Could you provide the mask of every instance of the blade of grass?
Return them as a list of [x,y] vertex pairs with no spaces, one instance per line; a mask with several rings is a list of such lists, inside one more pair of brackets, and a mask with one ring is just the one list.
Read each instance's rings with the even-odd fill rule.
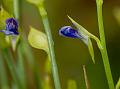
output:
[[[22,52],[22,48],[21,50],[22,46],[21,44],[22,43],[18,44],[17,53],[17,68],[16,69],[18,77],[22,87],[22,89],[26,89],[26,80],[25,71],[24,64],[24,60]],[[18,0],[13,0],[14,14],[15,17],[19,22],[20,18],[20,7],[19,9],[20,6],[19,5],[20,1]],[[19,25],[20,25],[20,24],[19,23]],[[19,36],[20,36],[20,35],[19,34]],[[20,40],[20,39],[19,38],[19,40]],[[17,44],[16,43],[16,45],[17,45]]]
[[18,88],[19,89],[21,89],[21,86],[19,81],[18,80],[17,74],[15,70],[15,65],[13,61],[12,54],[11,55],[10,50],[6,49],[3,49],[2,52],[6,62],[9,70],[13,79],[14,82]]
[[24,60],[22,52],[22,48],[21,50],[22,47],[21,42],[18,46],[17,51],[17,66],[16,64],[17,68],[16,67],[17,74],[19,78],[20,84],[21,82],[22,89],[26,89],[27,88],[26,85],[26,78],[25,71]]
[[49,50],[51,62],[51,67],[52,65],[51,69],[52,67],[53,80],[54,78],[55,89],[61,89],[61,86],[59,77],[57,65],[55,57],[54,46],[54,45],[53,41],[50,27],[48,18],[47,13],[44,7],[43,3],[39,3],[42,4],[38,7],[39,9],[40,14],[42,18],[43,23],[47,37]]
[[120,77],[116,85],[116,89],[120,89]]
[[18,21],[20,16],[19,9],[19,0],[13,0],[14,13],[15,18],[16,18]]
[[102,10],[103,0],[96,0],[97,8],[98,22],[100,37],[101,44],[103,47],[103,49],[100,49],[102,56],[104,66],[107,79],[109,87],[109,89],[114,89],[114,84],[111,71],[108,57],[106,46],[105,36],[103,22]]
[[[29,46],[25,40],[26,40],[26,38],[24,35],[22,38],[23,43],[24,43],[22,47],[24,50],[22,50],[23,53],[27,60],[29,66],[32,71],[35,84],[37,89],[42,89],[42,84],[41,80],[40,76],[41,78],[40,74],[39,67],[37,64],[32,52],[32,50]],[[23,40],[23,38],[24,38],[24,39]]]
[[86,89],[90,89],[90,87],[87,75],[85,65],[83,65],[84,78],[85,78]]

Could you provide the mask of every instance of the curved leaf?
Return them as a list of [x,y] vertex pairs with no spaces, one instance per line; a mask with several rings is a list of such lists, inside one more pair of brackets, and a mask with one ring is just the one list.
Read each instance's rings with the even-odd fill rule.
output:
[[35,29],[36,28],[30,27],[30,31],[28,37],[29,44],[33,47],[39,49],[41,49],[47,52],[48,54],[48,44],[46,35],[42,32]]
[[94,55],[94,51],[92,43],[90,38],[88,38],[88,47],[90,54],[92,58],[93,63],[95,63]]
[[27,0],[28,2],[34,4],[38,6],[45,1],[43,0]]

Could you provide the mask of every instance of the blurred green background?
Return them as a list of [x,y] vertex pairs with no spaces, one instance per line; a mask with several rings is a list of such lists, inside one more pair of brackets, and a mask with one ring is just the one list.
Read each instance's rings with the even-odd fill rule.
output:
[[[48,16],[50,24],[52,31],[55,47],[55,51],[59,72],[60,78],[62,85],[62,89],[66,89],[68,80],[71,79],[76,80],[77,82],[78,89],[85,89],[85,88],[82,65],[86,65],[86,67],[88,78],[90,82],[90,85],[91,89],[108,89],[108,86],[106,78],[103,64],[100,53],[94,41],[93,42],[95,53],[95,59],[96,63],[94,64],[93,64],[87,48],[83,42],[78,39],[74,39],[66,38],[59,36],[58,32],[61,27],[67,25],[72,25],[72,24],[67,17],[67,15],[71,16],[72,18],[84,27],[90,32],[94,34],[99,37],[97,19],[96,8],[96,4],[95,0],[45,0],[45,6],[48,13]],[[120,75],[120,26],[115,18],[114,13],[114,9],[120,7],[120,0],[104,0],[103,11],[104,23],[106,39],[108,53],[110,61],[111,68],[114,80],[115,85]],[[30,4],[24,0],[20,0],[21,19],[22,17],[21,22],[25,33],[28,35],[29,30],[29,26],[32,26],[40,30],[44,31],[44,30],[41,18],[40,18],[38,10],[34,5]],[[31,48],[34,52],[35,57],[38,61],[40,65],[39,65],[41,72],[42,73],[45,60],[46,54],[44,51]]]

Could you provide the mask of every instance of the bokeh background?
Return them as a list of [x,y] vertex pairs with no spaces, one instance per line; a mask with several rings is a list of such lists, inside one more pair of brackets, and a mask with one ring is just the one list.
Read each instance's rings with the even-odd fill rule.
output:
[[[90,32],[99,37],[98,26],[97,21],[96,4],[95,0],[45,0],[45,6],[48,13],[48,16],[51,28],[54,41],[55,49],[56,59],[58,66],[60,78],[62,85],[62,89],[66,89],[68,80],[71,79],[76,80],[78,89],[85,89],[85,88],[82,65],[86,65],[86,68],[88,77],[90,84],[91,89],[108,89],[108,86],[106,78],[103,64],[100,52],[96,44],[94,40],[93,42],[95,54],[95,59],[96,63],[94,65],[91,59],[90,55],[86,46],[83,42],[78,39],[74,39],[66,38],[59,36],[58,32],[61,27],[67,25],[72,25],[72,24],[67,17],[67,15],[71,16],[72,18],[84,27]],[[104,0],[103,10],[103,14],[105,31],[107,47],[112,73],[115,85],[120,75],[120,25],[115,17],[115,10],[119,8],[120,8],[120,0]],[[22,26],[27,36],[29,32],[29,26],[32,26],[42,31],[44,31],[42,21],[37,8],[33,5],[29,3],[25,0],[21,0],[20,3],[21,20]],[[41,73],[42,73],[44,64],[45,63],[46,53],[43,51],[32,48],[33,51],[35,56],[36,60],[38,60]]]

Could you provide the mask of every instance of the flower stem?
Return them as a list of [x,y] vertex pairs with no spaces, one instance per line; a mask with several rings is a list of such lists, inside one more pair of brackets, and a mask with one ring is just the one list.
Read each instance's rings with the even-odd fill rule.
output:
[[19,0],[12,0],[14,1],[13,5],[14,3],[13,7],[14,5],[14,15],[17,20],[18,20],[20,16],[19,11]]
[[55,58],[54,47],[53,41],[52,38],[51,31],[48,19],[46,10],[45,9],[42,3],[39,7],[39,11],[41,15],[43,23],[47,37],[48,41],[49,52],[50,54],[51,64],[52,68],[51,66],[52,70],[53,77],[54,79],[55,89],[61,89],[61,87],[59,77],[58,70]]
[[21,89],[21,86],[19,81],[18,80],[17,74],[15,70],[15,66],[13,61],[12,54],[11,55],[10,50],[6,49],[4,49],[2,50],[3,54],[4,57],[6,62],[9,69],[14,82],[16,85],[18,89]]
[[101,44],[103,47],[103,49],[100,49],[102,56],[104,66],[107,79],[109,87],[109,89],[114,89],[114,85],[111,71],[108,57],[106,46],[105,36],[103,22],[102,10],[103,0],[96,0],[97,8],[98,22],[100,37]]
[[[22,40],[20,40],[20,36],[19,34],[18,38],[21,42],[18,44],[16,42],[16,45],[18,45],[17,51],[16,49],[17,53],[17,68],[16,69],[18,78],[20,82],[22,89],[26,89],[27,88],[26,83],[26,78],[24,64],[24,59],[21,48],[22,48]],[[20,5],[19,7],[20,0],[13,0],[14,14],[14,16],[19,22],[20,18],[20,7],[19,9]],[[19,26],[20,28],[20,23]],[[15,41],[17,42],[17,40]]]
[[22,48],[21,50],[22,46],[22,44],[21,42],[18,46],[17,51],[17,69],[16,67],[17,74],[19,78],[20,84],[21,82],[22,89],[26,89],[27,88],[26,83],[26,78],[24,64],[24,60],[22,52]]

